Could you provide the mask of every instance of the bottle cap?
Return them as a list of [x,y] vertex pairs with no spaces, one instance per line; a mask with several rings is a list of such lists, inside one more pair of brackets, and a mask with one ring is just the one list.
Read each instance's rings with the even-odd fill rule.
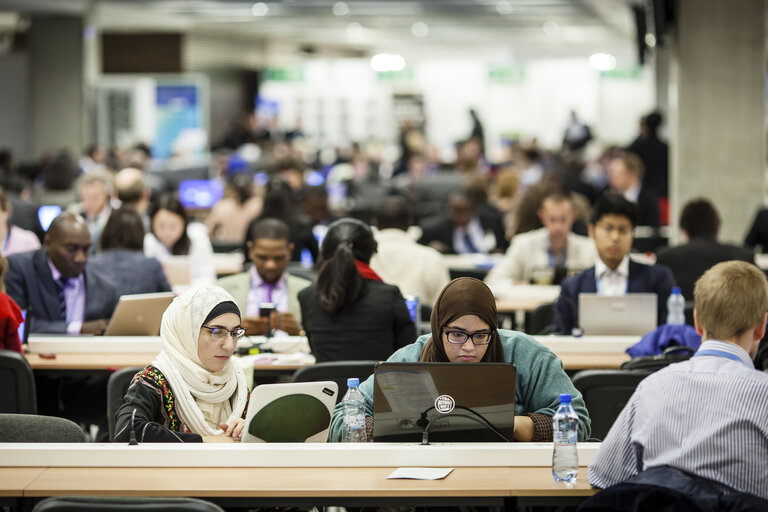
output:
[[359,386],[359,378],[348,378],[347,381],[347,386],[350,387],[355,387]]
[[572,394],[560,394],[559,397],[561,403],[571,403],[572,398],[571,395]]
[[675,287],[672,287],[671,292],[673,294],[681,294],[681,288],[677,286],[673,286]]

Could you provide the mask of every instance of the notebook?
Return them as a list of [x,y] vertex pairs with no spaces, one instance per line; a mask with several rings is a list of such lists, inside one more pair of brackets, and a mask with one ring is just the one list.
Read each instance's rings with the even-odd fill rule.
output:
[[332,381],[266,384],[255,387],[251,394],[246,417],[242,442],[327,442],[330,425],[338,391],[338,385]]
[[584,335],[634,335],[641,336],[657,328],[657,295],[653,293],[633,293],[620,296],[602,296],[591,293],[580,293],[578,299],[578,324],[582,329]]
[[173,300],[174,294],[170,292],[163,292],[159,293],[153,293],[129,295],[122,295],[105,330],[105,336],[158,336],[160,329],[162,315]]
[[[516,368],[512,363],[405,363],[383,362],[376,366],[374,373],[374,441],[409,442],[422,442],[423,431],[429,424],[429,442],[504,442],[503,438],[486,425],[483,418],[511,442],[514,431]],[[469,416],[476,419],[468,419],[459,415]]]

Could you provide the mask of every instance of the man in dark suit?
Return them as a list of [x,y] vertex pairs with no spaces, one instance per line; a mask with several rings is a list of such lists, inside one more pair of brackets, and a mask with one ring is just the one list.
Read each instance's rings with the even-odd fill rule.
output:
[[657,263],[670,267],[685,298],[689,300],[693,299],[694,284],[703,273],[711,267],[720,262],[732,260],[739,260],[749,262],[754,262],[754,256],[752,252],[744,248],[733,245],[719,243],[717,239],[720,226],[720,218],[715,208],[707,199],[700,198],[689,201],[683,208],[680,218],[680,227],[687,239],[687,243],[676,247],[666,249],[658,253]]
[[660,225],[659,199],[657,193],[647,187],[643,186],[644,167],[642,162],[638,156],[631,153],[626,153],[610,161],[608,174],[610,190],[620,194],[637,205],[637,220],[636,225],[656,227]]
[[633,239],[633,232],[637,219],[637,206],[619,194],[607,193],[602,196],[595,207],[589,227],[589,236],[594,240],[598,256],[595,266],[562,282],[560,295],[555,305],[553,324],[553,331],[568,334],[578,325],[578,293],[597,293],[601,295],[623,295],[627,293],[656,293],[658,300],[658,323],[663,324],[666,320],[666,302],[671,290],[675,283],[673,275],[669,268],[660,265],[650,266],[631,261],[629,255]]
[[103,334],[118,300],[117,292],[112,282],[87,268],[86,263],[91,244],[91,237],[88,226],[82,217],[65,212],[53,220],[44,238],[44,247],[39,250],[8,256],[9,269],[5,277],[6,292],[23,308],[28,310],[28,323],[30,331],[36,333]]
[[436,217],[424,223],[422,230],[422,235],[418,242],[430,246],[444,254],[499,253],[504,252],[508,246],[500,213],[491,207],[476,204],[467,190],[453,193],[450,197],[450,214]]

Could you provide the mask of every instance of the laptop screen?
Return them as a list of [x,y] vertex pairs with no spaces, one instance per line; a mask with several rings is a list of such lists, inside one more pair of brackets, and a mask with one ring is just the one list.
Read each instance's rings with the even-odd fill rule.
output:
[[179,200],[185,209],[209,209],[223,197],[223,186],[221,182],[217,180],[183,180],[179,186]]
[[429,442],[504,442],[502,438],[485,424],[489,423],[509,440],[513,439],[514,427],[516,368],[511,363],[404,363],[384,362],[376,366],[374,373],[374,441],[411,442],[421,442],[424,429],[429,425]]
[[657,296],[653,293],[629,293],[622,296],[604,296],[588,293],[580,293],[578,297],[578,317],[579,325],[585,335],[634,335],[641,336],[657,328]]

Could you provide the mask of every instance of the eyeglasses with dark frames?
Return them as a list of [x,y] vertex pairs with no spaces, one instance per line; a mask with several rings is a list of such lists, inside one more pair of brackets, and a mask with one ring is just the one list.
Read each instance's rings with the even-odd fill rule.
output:
[[212,339],[215,341],[224,341],[228,334],[232,336],[233,340],[237,341],[241,339],[244,335],[246,331],[246,328],[239,327],[229,330],[223,327],[210,327],[204,325],[200,327],[210,331]]
[[467,340],[471,338],[473,345],[485,345],[490,344],[492,333],[487,331],[481,331],[472,333],[468,333],[461,331],[449,330],[449,328],[443,328],[449,343],[462,345],[467,342]]

